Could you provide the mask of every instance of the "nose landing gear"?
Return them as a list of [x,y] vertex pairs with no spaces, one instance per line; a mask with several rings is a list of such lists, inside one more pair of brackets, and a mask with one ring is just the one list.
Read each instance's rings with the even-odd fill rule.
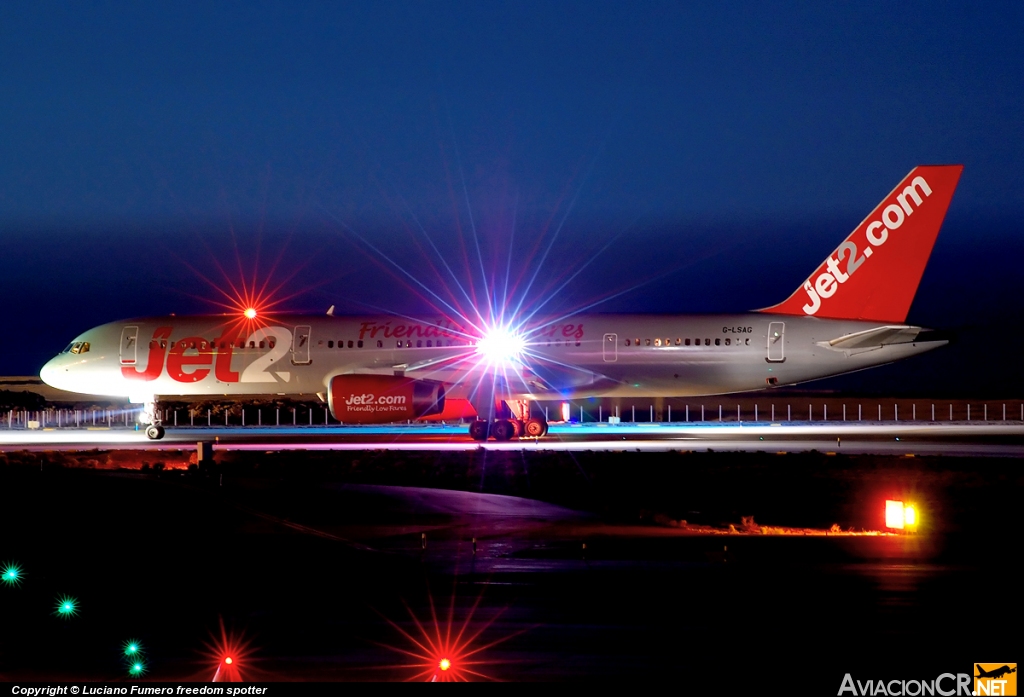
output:
[[146,436],[152,440],[159,440],[163,438],[165,434],[165,430],[161,424],[161,420],[158,414],[156,398],[146,399],[142,416],[140,420],[143,424],[148,424],[145,430]]

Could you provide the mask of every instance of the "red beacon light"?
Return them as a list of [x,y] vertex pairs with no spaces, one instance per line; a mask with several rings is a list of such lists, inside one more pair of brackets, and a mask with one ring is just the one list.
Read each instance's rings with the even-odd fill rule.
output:
[[233,663],[233,659],[229,656],[227,657],[225,657],[224,662],[225,664],[230,665]]

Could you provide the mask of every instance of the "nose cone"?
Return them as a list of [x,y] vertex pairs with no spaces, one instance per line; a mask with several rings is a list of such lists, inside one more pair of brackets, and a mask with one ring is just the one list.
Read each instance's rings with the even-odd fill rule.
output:
[[66,376],[66,370],[58,365],[59,361],[59,357],[55,357],[46,363],[40,371],[40,377],[45,384],[58,389],[66,389],[62,384],[62,376]]

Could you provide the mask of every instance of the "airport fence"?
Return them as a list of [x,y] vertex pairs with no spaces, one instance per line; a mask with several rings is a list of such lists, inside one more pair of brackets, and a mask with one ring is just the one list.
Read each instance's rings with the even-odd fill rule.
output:
[[[661,423],[782,423],[859,422],[882,423],[905,422],[940,423],[944,422],[981,423],[1024,421],[1024,404],[1021,400],[1003,401],[885,399],[796,398],[776,401],[748,399],[735,400],[693,401],[662,400],[658,403],[632,404],[628,403],[589,405],[569,403],[569,419],[578,422]],[[546,414],[557,414],[548,406]]]
[[[533,403],[533,413],[552,422],[627,424],[801,423],[847,422],[892,423],[900,422],[985,424],[1004,422],[1024,423],[1024,401],[914,400],[883,400],[801,399],[777,400],[660,401],[653,403]],[[326,407],[235,407],[229,410],[166,408],[158,411],[166,427],[215,428],[219,427],[308,428],[343,425],[334,419]],[[9,429],[138,429],[142,407],[129,406],[122,408],[51,408],[40,410],[9,410],[0,426]]]

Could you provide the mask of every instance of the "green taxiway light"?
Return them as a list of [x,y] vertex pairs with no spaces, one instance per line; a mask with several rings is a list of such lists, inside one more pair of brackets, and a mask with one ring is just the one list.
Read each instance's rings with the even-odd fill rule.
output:
[[66,619],[74,616],[78,614],[78,604],[77,600],[69,596],[61,596],[58,600],[56,607],[56,611],[58,615]]
[[2,573],[0,573],[0,578],[6,585],[16,585],[20,583],[23,575],[20,567],[17,564],[9,563],[4,565]]

